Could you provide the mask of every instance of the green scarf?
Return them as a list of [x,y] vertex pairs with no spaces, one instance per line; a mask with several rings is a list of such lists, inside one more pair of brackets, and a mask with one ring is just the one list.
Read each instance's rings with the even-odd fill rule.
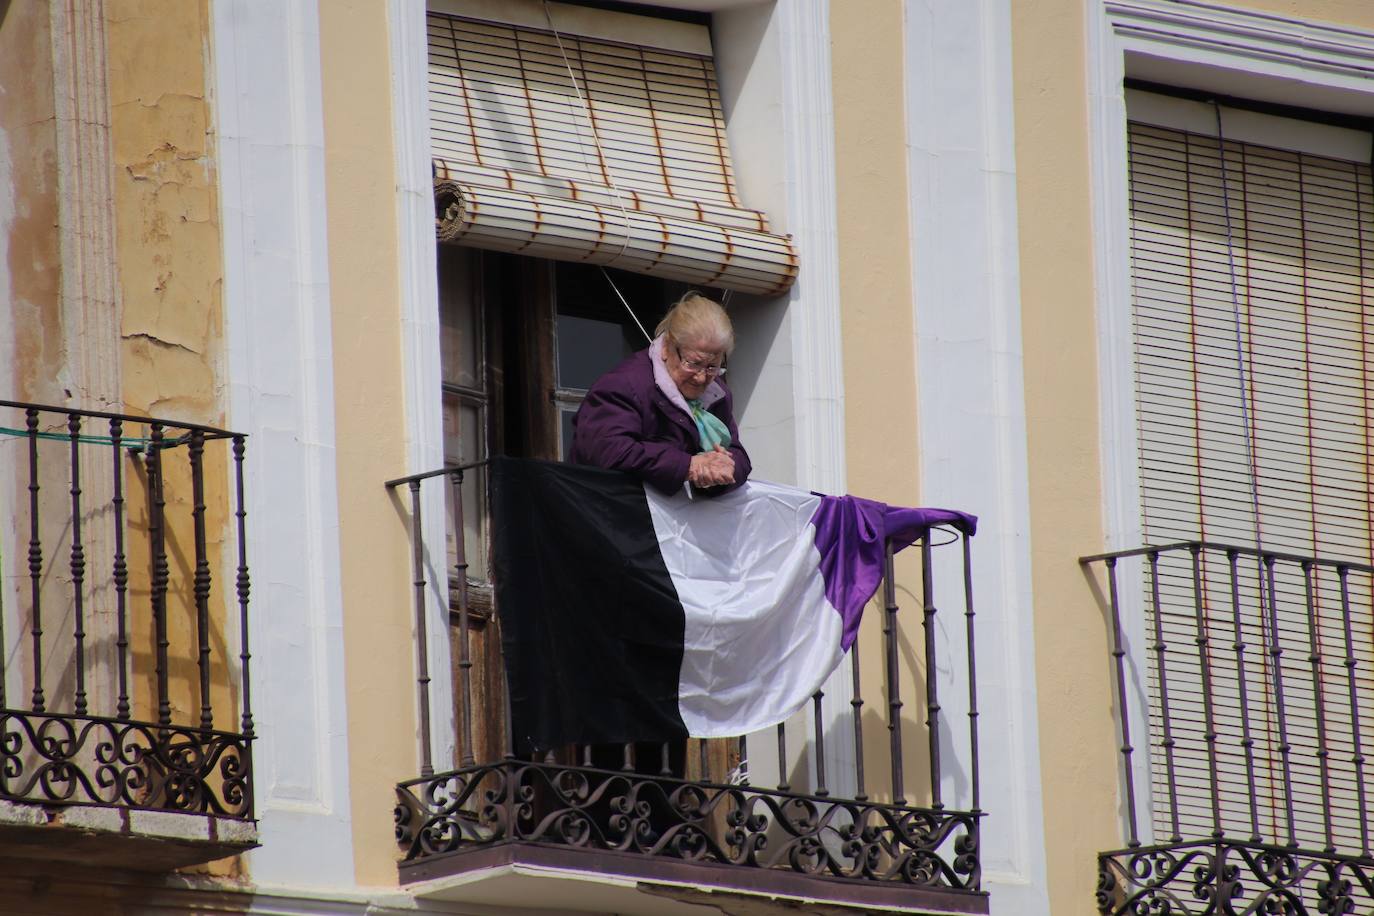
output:
[[717,444],[727,449],[731,445],[732,439],[727,426],[721,419],[707,410],[699,399],[688,401],[694,421],[698,429],[702,450],[707,452],[713,451]]

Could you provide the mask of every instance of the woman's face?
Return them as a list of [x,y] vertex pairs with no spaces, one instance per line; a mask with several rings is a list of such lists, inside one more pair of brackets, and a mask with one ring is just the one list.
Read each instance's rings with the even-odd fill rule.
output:
[[664,350],[664,360],[670,376],[685,399],[692,400],[700,398],[708,386],[716,377],[724,358],[723,352],[699,345],[695,346],[687,343],[678,344],[668,336]]

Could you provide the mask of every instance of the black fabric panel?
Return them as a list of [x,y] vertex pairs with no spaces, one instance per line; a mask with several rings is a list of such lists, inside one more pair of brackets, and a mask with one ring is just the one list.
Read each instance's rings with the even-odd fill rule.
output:
[[672,740],[688,734],[679,712],[677,689],[683,653],[685,617],[674,586],[659,551],[641,482],[620,472],[526,459],[498,458],[492,461],[492,485],[495,589],[517,749],[543,750],[565,744]]

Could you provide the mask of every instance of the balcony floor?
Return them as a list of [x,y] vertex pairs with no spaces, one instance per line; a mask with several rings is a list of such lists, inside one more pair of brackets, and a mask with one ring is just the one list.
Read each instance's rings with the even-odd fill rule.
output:
[[417,898],[549,911],[615,912],[632,916],[692,916],[724,912],[741,916],[797,912],[799,907],[814,913],[900,912],[910,914],[988,914],[988,898],[984,893],[943,891],[899,885],[874,885],[798,874],[790,871],[757,869],[647,857],[638,854],[551,847],[520,843],[506,843],[429,857],[400,867],[400,879]]
[[91,805],[47,805],[0,801],[0,858],[39,861],[52,864],[69,863],[90,867],[160,872],[203,863],[244,852],[257,846],[257,830],[254,822],[201,814],[153,811]]

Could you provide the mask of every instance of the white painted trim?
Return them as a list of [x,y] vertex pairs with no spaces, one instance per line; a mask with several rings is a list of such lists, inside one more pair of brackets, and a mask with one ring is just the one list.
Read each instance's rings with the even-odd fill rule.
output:
[[[801,3],[782,1],[773,8],[779,51],[786,224],[802,257],[802,268],[787,297],[791,378],[794,404],[795,479],[798,486],[824,493],[844,493],[847,489],[844,416],[844,383],[841,338],[841,313],[830,42],[830,1],[822,0]],[[826,731],[833,736],[851,733],[853,687],[849,664],[843,663],[824,684],[823,715]],[[843,797],[857,791],[853,743],[833,740],[824,745],[828,781],[832,793]],[[808,707],[801,723],[805,734],[813,738],[814,720]],[[803,759],[813,758],[802,749]]]
[[1108,0],[1103,4],[1112,37],[1112,45],[1122,51],[1138,51],[1174,61],[1193,61],[1261,76],[1276,75],[1321,87],[1350,89],[1367,94],[1369,81],[1374,75],[1374,32],[1191,0]]
[[[220,207],[223,230],[228,426],[248,434],[246,486],[252,599],[250,612],[254,713],[258,740],[254,748],[256,800],[263,851],[248,854],[255,880],[347,887],[353,881],[338,532],[332,353],[324,182],[324,144],[317,0],[221,0],[213,8],[214,95],[219,153]],[[232,583],[234,557],[220,579]]]
[[[428,45],[425,4],[406,0],[389,1],[394,146],[396,162],[399,294],[405,380],[407,474],[437,469],[444,464],[442,401],[442,374],[428,102]],[[444,489],[449,485],[446,479],[432,479],[421,486],[426,552],[428,659],[430,675],[431,735],[436,770],[446,770],[454,757],[455,742],[449,632],[449,608]],[[408,495],[399,491],[397,495],[408,502]]]
[[781,75],[787,197],[787,226],[804,261],[797,281],[788,294],[788,309],[791,317],[793,376],[796,407],[797,485],[822,492],[844,493],[847,483],[845,444],[844,381],[841,339],[841,313],[830,43],[830,0],[813,0],[807,3],[779,2],[775,8],[781,44]]
[[[995,827],[982,832],[983,877],[995,912],[1049,914],[1041,788],[1033,619],[1024,610],[1032,606],[1029,488],[1022,344],[1011,57],[1010,0],[976,0],[956,5],[909,0],[906,6],[906,116],[920,454],[922,501],[969,510],[980,516],[980,530],[972,545],[978,659],[982,808],[996,815]],[[937,675],[943,713],[940,733],[947,769],[941,788],[947,806],[970,806],[968,775],[954,764],[968,760],[968,692],[961,555],[952,545],[934,550],[941,666]]]
[[[1122,81],[1131,68],[1164,61],[1191,77],[1225,87],[1230,95],[1339,111],[1374,112],[1374,32],[1225,7],[1196,0],[1088,0],[1089,100],[1097,312],[1104,526],[1109,550],[1139,546],[1142,542],[1129,262],[1126,109]],[[1130,660],[1130,725],[1137,750],[1134,768],[1142,842],[1150,842],[1146,661],[1147,639],[1139,563],[1120,568],[1123,628]]]
[[[1099,0],[1089,0],[1089,59],[1098,65],[1089,69],[1089,104],[1095,118],[1091,134],[1094,232],[1094,272],[1097,315],[1101,445],[1105,546],[1110,550],[1140,546],[1143,536],[1140,512],[1137,434],[1135,420],[1135,382],[1129,265],[1129,232],[1126,118],[1123,86],[1124,62],[1121,53],[1103,53],[1103,44],[1112,40]],[[1134,667],[1146,659],[1146,631],[1143,593],[1137,586],[1141,577],[1122,574],[1138,570],[1138,563],[1118,570],[1123,634],[1130,663],[1128,721],[1133,739],[1141,752],[1134,756],[1132,769],[1137,799],[1137,827],[1144,842],[1152,840],[1150,816],[1152,791],[1149,763],[1147,669]],[[1117,803],[1121,839],[1126,839],[1128,818],[1123,789]]]

